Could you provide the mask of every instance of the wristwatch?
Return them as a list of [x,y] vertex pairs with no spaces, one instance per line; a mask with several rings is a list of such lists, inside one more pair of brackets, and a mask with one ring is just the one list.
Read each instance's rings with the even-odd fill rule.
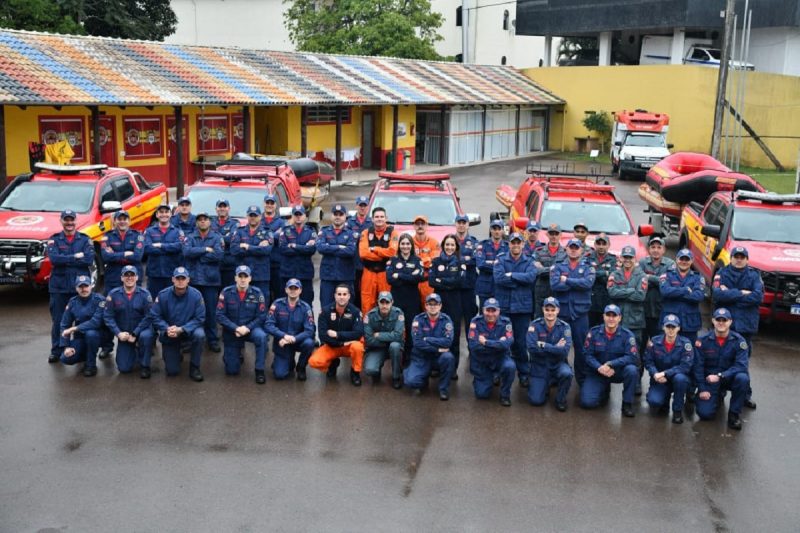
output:
[[724,377],[723,372],[722,374],[721,372],[716,375],[721,379]]

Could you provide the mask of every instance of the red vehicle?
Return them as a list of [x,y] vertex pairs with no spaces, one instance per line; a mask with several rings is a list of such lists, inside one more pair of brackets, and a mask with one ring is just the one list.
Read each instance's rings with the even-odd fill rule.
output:
[[167,188],[161,183],[149,183],[139,174],[123,168],[110,168],[105,165],[63,166],[37,163],[34,172],[17,176],[0,194],[0,285],[30,284],[37,287],[45,286],[49,280],[51,265],[45,254],[46,242],[50,236],[62,230],[60,212],[70,208],[77,213],[76,228],[95,241],[97,254],[95,275],[102,275],[102,262],[99,258],[99,241],[103,235],[113,229],[112,214],[122,208],[130,213],[132,229],[143,230],[148,226],[158,205],[168,202]]
[[275,195],[281,216],[288,218],[291,214],[291,206],[302,204],[308,208],[308,223],[317,226],[321,220],[322,212],[319,205],[327,196],[327,191],[322,188],[316,189],[316,194],[307,199],[292,169],[284,161],[273,164],[266,164],[261,161],[248,161],[246,165],[244,161],[225,161],[218,164],[215,170],[205,172],[203,176],[189,188],[187,196],[192,200],[193,212],[206,211],[213,215],[217,199],[226,198],[230,203],[230,215],[242,221],[246,221],[246,208],[251,205],[262,207],[265,194],[270,193]]
[[[461,207],[459,198],[448,174],[426,174],[412,175],[389,172],[378,172],[379,180],[374,184],[370,199],[369,208],[370,213],[374,207],[385,207],[389,223],[399,232],[414,235],[413,221],[416,216],[423,215],[427,217],[429,225],[428,234],[439,242],[449,233],[455,233],[455,216],[464,213]],[[466,213],[469,219],[469,226],[480,225],[480,215],[476,213]]]
[[505,213],[496,213],[491,216],[506,220],[510,231],[523,231],[531,220],[537,222],[541,228],[539,241],[547,241],[546,229],[552,223],[560,225],[562,230],[562,243],[566,243],[573,235],[573,226],[579,222],[585,223],[590,231],[586,243],[592,245],[596,234],[604,232],[611,237],[611,251],[617,255],[625,245],[635,246],[637,257],[645,257],[646,249],[639,237],[652,234],[653,226],[645,225],[636,228],[626,207],[614,191],[614,186],[597,182],[585,176],[547,173],[528,168],[529,175],[518,189],[504,184],[496,189],[496,199],[509,210]]
[[781,195],[769,193],[739,191],[735,192],[717,192],[710,196],[704,205],[693,202],[684,207],[681,221],[680,246],[688,248],[693,252],[695,269],[703,275],[710,284],[717,270],[730,263],[730,250],[738,245],[748,248],[749,265],[759,270],[764,284],[765,295],[760,310],[760,317],[766,321],[800,321],[800,234],[797,229],[800,225],[800,195]]

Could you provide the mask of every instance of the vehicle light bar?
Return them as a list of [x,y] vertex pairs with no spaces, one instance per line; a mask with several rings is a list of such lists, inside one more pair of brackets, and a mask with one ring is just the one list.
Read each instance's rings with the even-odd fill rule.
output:
[[104,164],[82,165],[59,165],[41,162],[37,162],[34,166],[37,170],[47,171],[56,174],[76,174],[82,172],[100,172],[108,169],[108,165]]
[[737,199],[746,199],[759,200],[766,203],[800,203],[800,194],[787,194],[765,193],[749,191],[738,191],[736,194]]
[[394,172],[382,171],[378,173],[378,177],[394,181],[395,180],[399,181],[428,182],[436,182],[450,179],[450,174],[403,174]]

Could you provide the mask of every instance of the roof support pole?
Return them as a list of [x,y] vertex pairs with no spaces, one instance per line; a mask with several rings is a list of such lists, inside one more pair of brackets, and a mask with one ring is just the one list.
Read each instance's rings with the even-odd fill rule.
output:
[[392,140],[391,161],[391,165],[387,165],[388,169],[393,171],[397,170],[397,161],[398,139],[399,115],[399,106],[394,104],[393,109],[393,117]]
[[486,131],[487,115],[487,106],[483,104],[482,109],[482,118],[481,141],[481,161],[485,160]]
[[710,155],[715,158],[719,158],[720,150],[720,136],[722,131],[725,103],[730,54],[732,46],[732,41],[731,37],[734,28],[735,0],[727,0],[724,18],[724,30],[718,75],[717,88]]
[[543,66],[548,67],[552,66],[552,36],[546,34],[544,44],[544,51]]
[[251,123],[250,110],[249,106],[245,105],[242,107],[243,129],[243,148],[245,153],[249,153],[251,150],[251,144],[250,125]]
[[175,140],[177,152],[176,155],[177,160],[176,163],[177,172],[176,181],[176,192],[178,199],[184,195],[184,153],[182,124],[182,106],[174,106],[175,120]]
[[301,117],[300,140],[300,149],[301,157],[307,157],[308,148],[307,145],[307,134],[308,114],[308,110],[307,106],[301,106]]
[[100,164],[101,162],[100,128],[100,115],[98,106],[89,106],[91,114],[92,140],[92,164]]
[[4,114],[5,110],[5,105],[0,105],[0,179],[1,177],[3,186],[9,182],[7,174],[6,149],[5,134],[5,118]]
[[342,180],[341,158],[342,154],[342,106],[336,106],[336,116],[335,139],[335,178],[337,182]]
[[599,57],[598,66],[609,66],[611,63],[612,32],[600,32],[598,39]]
[[521,113],[521,105],[516,105],[515,128],[515,156],[519,156],[520,129]]
[[446,108],[445,104],[440,106],[439,142],[439,166],[445,166],[445,144],[446,136],[445,138],[446,120]]

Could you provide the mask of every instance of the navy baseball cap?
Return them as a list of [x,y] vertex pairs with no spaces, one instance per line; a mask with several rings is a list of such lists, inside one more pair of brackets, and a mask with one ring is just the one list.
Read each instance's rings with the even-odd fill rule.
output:
[[124,275],[128,273],[133,273],[133,274],[138,276],[138,271],[136,267],[132,265],[127,265],[123,267],[121,271],[121,275]]
[[500,219],[493,219],[490,223],[490,228],[498,228],[502,229],[504,225],[502,220]]
[[578,222],[573,225],[573,230],[577,229],[577,228],[581,227],[587,230],[588,232],[588,227],[585,222],[581,221]]
[[192,203],[189,197],[185,196],[182,197],[178,199],[178,205],[186,203],[187,204],[192,204]]
[[196,214],[196,220],[201,218],[203,217],[211,219],[209,213],[205,211],[202,211]]
[[277,203],[276,196],[273,194],[266,194],[264,197],[264,203],[270,202]]
[[301,205],[297,205],[293,207],[292,212],[293,215],[300,214],[305,215],[306,213],[305,208]]
[[381,291],[378,296],[378,302],[385,301],[389,302],[393,302],[393,297],[390,291]]
[[568,247],[575,247],[579,248],[583,246],[583,244],[579,239],[573,238],[568,241],[567,246]]
[[294,287],[297,288],[302,288],[302,284],[299,280],[295,278],[290,278],[286,283],[285,287],[288,288]]
[[182,267],[178,267],[173,270],[173,277],[178,278],[188,278],[190,277],[189,272],[186,268],[181,266]]
[[426,303],[432,302],[442,303],[442,301],[441,296],[435,293],[432,293],[427,296],[425,300]]
[[714,319],[721,318],[725,318],[729,320],[732,320],[732,316],[730,312],[727,308],[718,308],[713,312],[712,317]]
[[530,232],[533,231],[538,231],[540,228],[538,224],[534,221],[530,221],[527,225],[526,230]]
[[162,203],[157,207],[156,211],[158,211],[162,209],[166,209],[170,211],[172,210],[172,207],[167,203]]
[[553,306],[557,308],[560,308],[560,303],[558,299],[554,297],[551,296],[544,299],[543,303],[543,307],[548,306]]
[[216,207],[219,207],[223,205],[230,207],[230,204],[228,200],[223,198],[220,199],[216,201]]
[[500,309],[499,302],[494,298],[488,298],[484,303],[483,305],[483,309]]
[[621,251],[620,254],[621,257],[636,257],[636,253],[635,249],[631,246],[624,246]]
[[75,287],[85,286],[89,286],[92,284],[91,279],[89,276],[81,275],[82,276],[77,276],[76,279]]
[[247,207],[246,214],[249,215],[253,214],[260,215],[261,215],[261,210],[259,206],[255,205],[252,205]]
[[522,241],[524,240],[520,233],[514,232],[509,237],[509,242],[512,242],[516,240]]
[[251,275],[251,270],[249,266],[245,265],[241,265],[236,267],[235,271],[235,275],[239,276],[239,274],[243,273],[249,276]]
[[648,242],[648,246],[653,244],[656,243],[663,245],[665,244],[664,239],[661,237],[656,235],[656,236],[651,237]]
[[674,314],[669,314],[664,317],[663,323],[662,326],[673,326],[680,327],[680,321],[679,317]]
[[368,205],[369,202],[367,197],[365,196],[358,196],[355,201],[356,205]]
[[71,218],[75,219],[76,215],[75,211],[70,209],[67,209],[62,211],[60,215],[60,219],[63,220],[67,218]]
[[463,214],[459,214],[455,216],[454,222],[458,223],[459,222],[469,222],[469,219],[467,215]]
[[607,234],[603,232],[599,234],[595,237],[594,242],[601,241],[607,243],[605,244],[610,244],[610,239]]
[[549,225],[547,229],[548,233],[554,232],[552,233],[561,233],[561,228],[559,224],[553,223]]
[[128,212],[124,210],[120,210],[115,213],[113,218],[116,220],[121,217],[130,218],[130,216]]
[[336,204],[332,207],[331,212],[334,213],[341,213],[346,214],[347,212],[346,208],[341,204]]
[[692,252],[688,249],[684,248],[684,249],[679,250],[676,255],[676,258],[680,258],[687,257],[692,260],[693,256]]
[[736,255],[742,255],[746,258],[749,258],[749,254],[747,248],[746,248],[742,246],[736,246],[738,247],[734,247],[731,251],[731,257],[735,256]]
[[604,314],[607,313],[611,313],[615,314],[619,316],[622,314],[620,309],[617,305],[613,304],[610,304],[604,307]]

